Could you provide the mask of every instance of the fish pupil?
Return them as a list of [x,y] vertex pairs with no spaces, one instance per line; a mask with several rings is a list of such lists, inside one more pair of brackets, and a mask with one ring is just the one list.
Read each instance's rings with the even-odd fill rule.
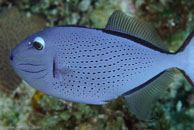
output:
[[41,43],[37,42],[34,42],[33,45],[37,50],[42,50],[43,47]]

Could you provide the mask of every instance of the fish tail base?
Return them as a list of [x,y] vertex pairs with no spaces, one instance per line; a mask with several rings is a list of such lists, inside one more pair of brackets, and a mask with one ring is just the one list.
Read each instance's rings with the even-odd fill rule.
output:
[[177,53],[179,54],[177,55],[182,57],[178,60],[180,60],[181,66],[177,68],[184,74],[184,75],[191,85],[194,87],[194,30],[188,37],[185,41],[182,46],[182,47],[177,51],[181,53]]

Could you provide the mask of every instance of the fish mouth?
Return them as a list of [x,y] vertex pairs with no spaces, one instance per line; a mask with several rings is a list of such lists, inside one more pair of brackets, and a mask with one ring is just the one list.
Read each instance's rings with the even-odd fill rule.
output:
[[14,70],[15,68],[16,72],[21,78],[26,79],[26,78],[29,79],[36,80],[41,79],[48,75],[49,74],[48,69],[49,68],[45,68],[43,64],[39,64],[27,63],[18,63],[20,64],[15,64]]
[[31,80],[37,80],[42,79],[48,75],[50,71],[49,66],[47,66],[47,64],[42,63],[40,59],[35,59],[31,57],[20,57],[19,55],[19,57],[15,55],[14,50],[10,52],[10,56],[9,57],[10,63],[12,67],[19,76],[20,77],[24,80],[28,81]]
[[39,73],[44,71],[48,69],[42,69],[37,71],[33,71],[29,70],[19,69],[21,71],[28,73]]
[[41,66],[43,64],[38,64],[26,63],[22,63],[15,65],[18,66],[26,66],[24,65],[33,66]]
[[9,56],[9,60],[12,61],[14,60],[14,56],[12,51],[11,51]]

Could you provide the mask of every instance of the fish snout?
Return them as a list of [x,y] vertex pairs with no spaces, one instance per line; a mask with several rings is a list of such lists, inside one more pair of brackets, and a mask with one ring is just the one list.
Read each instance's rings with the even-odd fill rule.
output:
[[10,61],[13,61],[14,59],[13,53],[11,52],[10,54],[10,58],[9,56]]

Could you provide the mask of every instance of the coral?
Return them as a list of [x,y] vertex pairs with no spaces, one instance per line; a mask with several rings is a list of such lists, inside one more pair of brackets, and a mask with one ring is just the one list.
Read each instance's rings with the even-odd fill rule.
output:
[[184,0],[180,1],[176,1],[168,0],[170,1],[162,0],[156,0],[158,1],[150,0],[146,0],[145,2],[141,1],[142,2],[133,0],[133,4],[134,3],[137,10],[137,11],[136,15],[141,18],[152,23],[156,26],[158,31],[160,35],[166,43],[168,43],[171,50],[174,51],[183,43],[183,39],[185,39],[192,30],[194,25],[190,23],[194,23],[194,11],[192,7],[194,6],[194,1],[190,1]]
[[32,95],[33,97],[34,89],[24,83],[21,83],[16,90],[14,90],[12,94],[8,96],[5,94],[1,92],[0,93],[1,97],[0,98],[0,108],[1,106],[0,113],[0,126],[4,126],[6,128],[11,127],[26,126],[26,122],[29,115],[32,110],[31,101]]

